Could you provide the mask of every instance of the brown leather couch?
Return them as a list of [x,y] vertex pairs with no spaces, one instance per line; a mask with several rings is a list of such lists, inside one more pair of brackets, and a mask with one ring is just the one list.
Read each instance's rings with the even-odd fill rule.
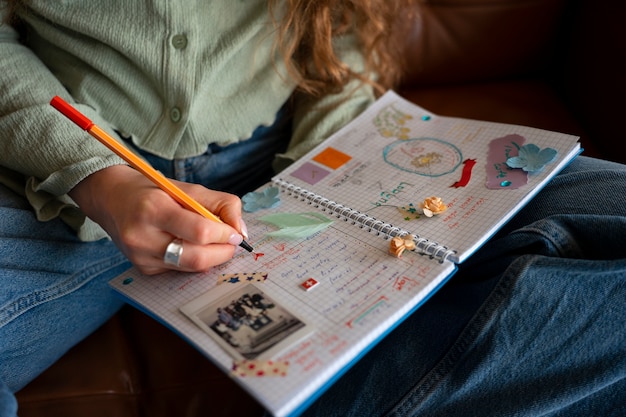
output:
[[[522,124],[580,135],[586,154],[626,162],[626,139],[622,133],[621,118],[625,116],[626,73],[622,26],[626,20],[626,2],[545,0],[423,0],[418,8],[419,16],[404,37],[408,67],[405,80],[399,90],[402,95],[438,114]],[[262,408],[235,384],[198,353],[166,328],[131,307],[126,307],[96,332],[66,354],[60,361],[17,394],[21,417],[129,416],[250,416],[262,414]]]

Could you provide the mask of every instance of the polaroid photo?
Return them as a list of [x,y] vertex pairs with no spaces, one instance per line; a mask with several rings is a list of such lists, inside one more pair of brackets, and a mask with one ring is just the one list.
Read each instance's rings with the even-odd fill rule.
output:
[[313,327],[277,303],[256,285],[247,283],[233,286],[233,290],[228,292],[212,290],[182,306],[180,310],[212,338],[236,360],[261,360],[272,359],[281,352],[291,347],[313,332]]

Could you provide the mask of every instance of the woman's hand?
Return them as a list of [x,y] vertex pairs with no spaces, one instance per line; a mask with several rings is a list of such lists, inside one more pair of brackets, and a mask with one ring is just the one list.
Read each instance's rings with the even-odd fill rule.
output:
[[[225,224],[215,222],[184,208],[142,174],[125,165],[107,167],[82,180],[69,194],[88,217],[100,224],[130,261],[144,274],[155,274],[171,269],[187,271],[203,271],[231,259],[237,246],[247,234],[241,215],[241,201],[237,196],[208,189],[202,186],[175,181],[176,185],[223,220]],[[184,248],[178,267],[165,263],[163,259],[167,246],[176,238],[182,239]]]

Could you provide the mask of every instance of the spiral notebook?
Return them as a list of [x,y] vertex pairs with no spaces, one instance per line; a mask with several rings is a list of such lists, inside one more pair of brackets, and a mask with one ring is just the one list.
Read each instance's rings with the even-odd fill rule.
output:
[[[526,127],[438,116],[389,92],[353,121],[251,195],[251,212],[244,212],[255,254],[240,250],[232,260],[203,274],[171,273],[146,278],[133,269],[112,280],[110,285],[130,302],[167,325],[204,354],[276,416],[298,415],[382,338],[438,290],[456,271],[457,265],[469,257],[580,152],[578,137]],[[436,196],[447,208],[439,213],[424,201]],[[516,162],[521,167],[512,169],[505,161]]]

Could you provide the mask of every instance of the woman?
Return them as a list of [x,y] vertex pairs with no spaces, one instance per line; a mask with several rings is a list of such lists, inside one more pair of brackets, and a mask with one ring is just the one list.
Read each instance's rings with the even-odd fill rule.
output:
[[[129,266],[128,259],[147,274],[167,269],[202,270],[229,259],[245,231],[236,197],[213,190],[242,192],[256,185],[258,167],[280,166],[294,159],[366,107],[377,92],[392,84],[398,74],[385,66],[394,61],[386,31],[401,5],[387,0],[348,2],[316,1],[258,2],[201,2],[193,7],[156,1],[130,5],[66,0],[62,2],[29,1],[27,7],[12,3],[15,18],[12,24],[23,32],[22,45],[7,25],[0,32],[0,89],[7,92],[0,101],[0,132],[11,132],[2,139],[2,253],[0,315],[0,378],[4,383],[0,405],[14,415],[13,393],[116,311],[121,303],[107,291],[106,282]],[[626,208],[618,197],[626,192],[626,169],[621,165],[580,157],[548,186],[492,240],[461,267],[455,278],[376,347],[307,410],[308,415],[610,415],[624,405],[622,394],[626,372],[625,347],[626,262],[622,240],[626,230]],[[99,125],[124,140],[158,169],[175,179],[201,183],[205,187],[179,182],[180,186],[226,221],[227,225],[211,224],[186,211],[49,108],[48,101],[56,94],[69,99]],[[174,238],[183,238],[184,250],[177,266],[163,261],[167,246]]]
[[[241,203],[233,193],[244,193],[266,181],[273,171],[295,159],[359,113],[396,80],[399,74],[388,34],[402,1],[323,1],[169,2],[25,1],[0,1],[3,24],[0,28],[0,125],[2,136],[0,159],[1,260],[0,273],[0,379],[7,404],[14,404],[10,393],[20,389],[70,348],[109,318],[122,305],[107,288],[107,282],[132,264],[148,275],[168,270],[201,271],[229,260],[247,232],[240,213]],[[119,138],[206,207],[224,220],[225,224],[214,223],[184,209],[145,178],[56,112],[48,103],[55,94],[63,97],[105,130]],[[175,239],[182,239],[184,251],[167,255],[166,250]]]

